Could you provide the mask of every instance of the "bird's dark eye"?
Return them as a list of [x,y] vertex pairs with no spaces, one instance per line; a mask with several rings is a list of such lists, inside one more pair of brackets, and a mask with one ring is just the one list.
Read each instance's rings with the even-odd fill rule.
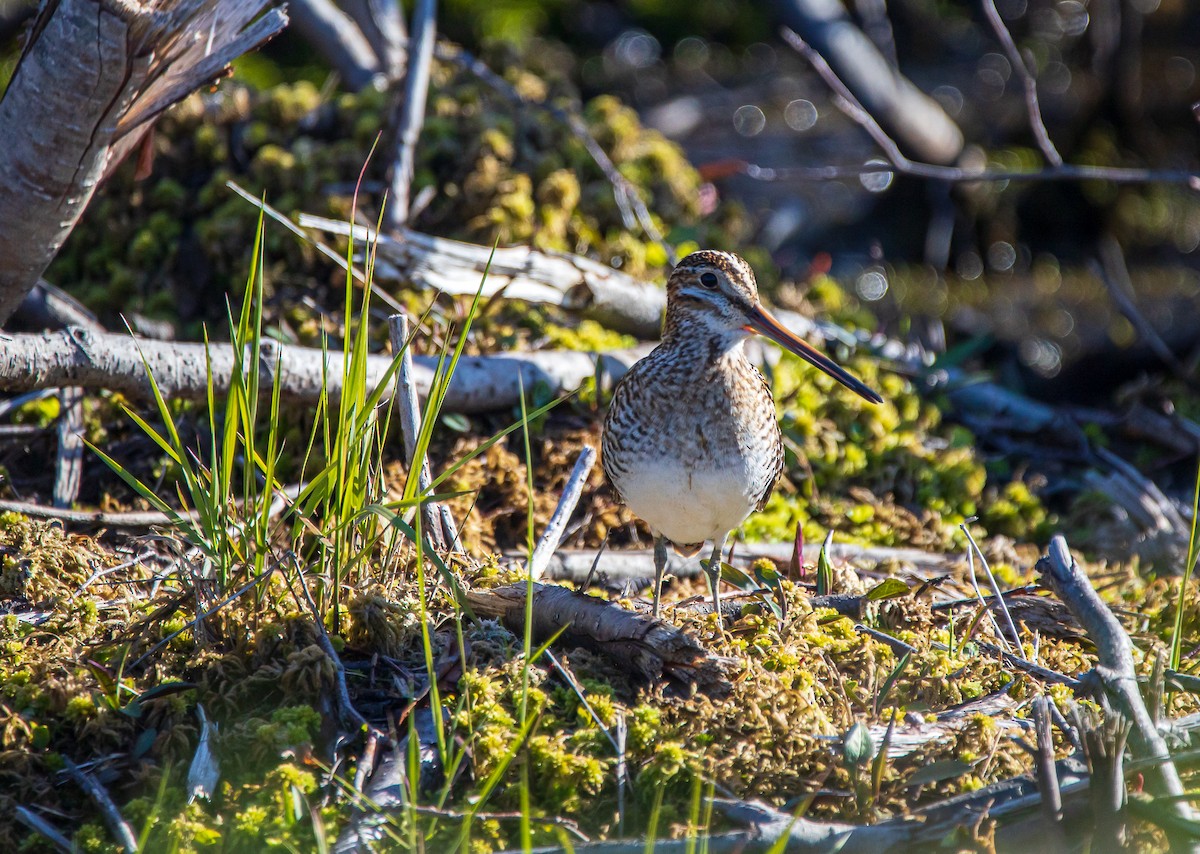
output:
[[715,289],[718,285],[718,277],[713,273],[707,272],[700,275],[700,282],[705,288]]

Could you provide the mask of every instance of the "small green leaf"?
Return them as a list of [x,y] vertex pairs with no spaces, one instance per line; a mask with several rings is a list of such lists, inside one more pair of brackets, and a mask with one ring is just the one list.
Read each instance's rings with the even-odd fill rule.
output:
[[758,589],[759,584],[745,572],[739,568],[722,561],[720,564],[720,571],[721,579],[727,583],[745,592],[752,592]]
[[865,594],[868,601],[875,601],[907,595],[910,591],[910,587],[904,582],[896,578],[888,578],[878,584]]
[[860,722],[856,722],[843,737],[843,753],[846,760],[850,765],[857,767],[862,765],[871,759],[875,751],[875,745],[868,728]]
[[442,413],[442,422],[444,426],[456,432],[463,433],[467,433],[471,431],[471,422],[465,415],[458,413],[447,413]]
[[759,582],[765,586],[772,586],[778,584],[783,578],[782,574],[773,566],[764,567],[762,566],[754,566],[755,575]]
[[816,595],[820,596],[831,594],[833,585],[833,569],[828,556],[828,550],[832,543],[833,532],[829,531],[826,536],[821,548],[818,558],[816,580]]
[[907,786],[926,785],[956,778],[970,772],[974,768],[973,764],[954,759],[946,759],[933,762],[918,769],[908,780]]
[[150,728],[145,730],[139,735],[134,744],[131,754],[131,758],[136,760],[147,754],[154,744],[158,735],[158,729]]
[[775,597],[770,595],[770,590],[762,587],[758,581],[739,568],[725,562],[720,562],[721,579],[743,592],[755,595],[771,609],[777,619],[783,619],[783,609]]

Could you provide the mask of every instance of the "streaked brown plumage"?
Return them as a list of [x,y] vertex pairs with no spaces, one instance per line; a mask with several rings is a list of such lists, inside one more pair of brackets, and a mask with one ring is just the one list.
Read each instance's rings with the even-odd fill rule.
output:
[[718,613],[720,556],[728,535],[754,510],[763,508],[783,468],[783,446],[770,389],[762,375],[744,355],[742,343],[751,332],[763,333],[875,403],[879,396],[779,324],[760,304],[753,271],[742,258],[729,252],[699,251],[684,258],[667,281],[668,305],[662,343],[629,370],[617,386],[603,429],[602,464],[619,497],[648,524],[655,536],[654,613],[657,617],[668,540],[683,554],[695,554],[707,539],[715,543],[707,568]]

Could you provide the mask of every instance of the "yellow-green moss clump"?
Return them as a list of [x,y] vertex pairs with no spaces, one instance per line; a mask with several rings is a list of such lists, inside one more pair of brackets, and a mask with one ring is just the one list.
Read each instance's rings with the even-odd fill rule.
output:
[[[244,281],[259,211],[224,186],[231,179],[293,217],[299,211],[347,218],[354,184],[388,118],[389,99],[374,90],[323,97],[309,82],[281,85],[259,94],[232,80],[212,94],[192,96],[155,125],[153,174],[139,182],[133,161],[122,166],[100,191],[48,273],[108,319],[133,311],[187,322],[223,319],[225,292],[239,293]],[[417,151],[414,195],[430,186],[435,197],[412,225],[423,231],[485,244],[527,243],[543,249],[589,254],[635,275],[657,275],[668,261],[662,248],[627,228],[610,184],[578,138],[560,120],[537,108],[515,108],[468,74],[437,63],[427,119]],[[584,120],[644,200],[663,234],[683,227],[717,245],[736,241],[743,228],[732,208],[701,222],[698,204],[700,179],[676,145],[640,125],[634,112],[611,97],[600,97],[583,108]],[[276,295],[313,294],[331,310],[339,308],[342,273],[280,226],[266,227],[267,284]],[[381,202],[389,162],[377,152],[369,164],[358,206],[373,220]],[[303,318],[290,317],[280,331],[309,341],[315,332]],[[546,88],[528,74],[512,67],[505,73],[519,89]]]

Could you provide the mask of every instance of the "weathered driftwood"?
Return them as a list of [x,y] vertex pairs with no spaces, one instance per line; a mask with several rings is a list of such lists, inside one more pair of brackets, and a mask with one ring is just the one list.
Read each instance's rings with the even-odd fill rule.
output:
[[[653,554],[651,549],[623,549],[619,551],[606,550],[597,558],[597,549],[561,549],[549,558],[545,573],[546,578],[582,583],[588,578],[595,565],[595,578],[605,577],[610,581],[653,579]],[[963,562],[963,556],[934,553],[912,548],[878,547],[834,542],[830,548],[830,559],[879,563],[885,561],[896,561],[929,570],[947,570]],[[738,545],[735,550],[740,557],[751,559],[765,557],[780,563],[790,561],[794,547],[791,543],[752,543]],[[667,573],[680,578],[698,577],[702,572],[699,561],[668,552]],[[517,552],[505,552],[506,556],[519,557]]]
[[[1041,796],[1031,775],[1024,775],[971,792],[875,825],[857,825],[841,822],[822,822],[802,817],[797,818],[761,802],[715,799],[715,806],[731,821],[749,829],[705,836],[702,847],[713,854],[761,854],[768,851],[783,851],[792,854],[882,854],[893,851],[934,850],[946,837],[971,821],[991,818],[1001,823],[995,834],[1006,850],[1018,850],[1019,845],[1034,846],[1029,850],[1044,850],[1037,844],[1044,829],[1040,806]],[[1083,824],[1082,817],[1086,815],[1087,777],[1078,760],[1060,760],[1056,766],[1070,818]],[[640,854],[647,849],[647,841],[638,839],[576,844],[573,850],[590,854]],[[698,847],[696,837],[656,840],[652,849],[660,854],[691,851]],[[551,854],[560,848],[535,848],[532,854]]]
[[[660,621],[621,608],[612,602],[559,587],[533,584],[533,638],[540,643],[566,627],[558,642],[565,646],[584,646],[618,661],[641,679],[656,681],[665,677],[709,690],[723,686],[723,660],[712,656],[683,631]],[[469,591],[466,595],[472,610],[478,617],[499,619],[506,627],[518,634],[523,633],[526,608],[526,585],[518,584],[486,591]]]
[[401,280],[449,294],[476,294],[482,285],[485,297],[502,292],[508,297],[533,302],[554,304],[598,321],[614,329],[646,339],[658,338],[666,305],[664,289],[638,280],[603,263],[582,256],[538,250],[525,246],[493,248],[401,229],[391,236],[377,234],[375,229],[302,213],[299,226],[341,235],[353,234],[355,241],[377,243],[375,277],[378,282]]
[[9,319],[51,261],[87,205],[98,183],[133,147],[153,119],[195,89],[217,78],[230,61],[270,38],[284,27],[288,18],[277,8],[261,15],[267,0],[171,0],[158,4],[127,3],[116,0],[61,0],[44,4],[0,105],[0,221],[6,225],[0,232],[0,325]]
[[1184,789],[1165,742],[1144,702],[1139,688],[1133,655],[1133,643],[1115,616],[1104,603],[1071,555],[1064,536],[1056,535],[1051,542],[1048,555],[1037,562],[1036,568],[1045,582],[1067,606],[1097,648],[1098,662],[1092,673],[1092,692],[1105,704],[1110,698],[1132,725],[1131,740],[1136,758],[1151,758],[1155,763],[1149,774],[1152,787],[1174,799],[1169,806],[1180,818],[1195,820],[1194,813],[1184,795]]
[[[91,389],[108,389],[147,400],[152,394],[145,370],[148,366],[164,395],[171,398],[204,398],[207,384],[205,344],[135,340],[127,335],[70,329],[59,332],[11,335],[0,347],[0,390],[15,392],[70,385]],[[442,410],[469,413],[508,409],[519,404],[522,386],[526,391],[542,386],[554,395],[576,390],[583,381],[597,374],[597,359],[604,374],[615,379],[645,352],[639,348],[598,355],[581,352],[546,351],[460,358]],[[260,361],[263,390],[269,389],[278,363],[282,397],[295,402],[317,402],[324,383],[334,399],[341,393],[342,352],[323,353],[320,349],[295,347],[264,341]],[[235,355],[228,344],[213,344],[209,349],[214,386],[219,395],[228,389]],[[414,357],[414,380],[420,396],[427,396],[437,362],[436,357]],[[373,386],[380,381],[391,364],[390,356],[370,356],[366,381]]]

